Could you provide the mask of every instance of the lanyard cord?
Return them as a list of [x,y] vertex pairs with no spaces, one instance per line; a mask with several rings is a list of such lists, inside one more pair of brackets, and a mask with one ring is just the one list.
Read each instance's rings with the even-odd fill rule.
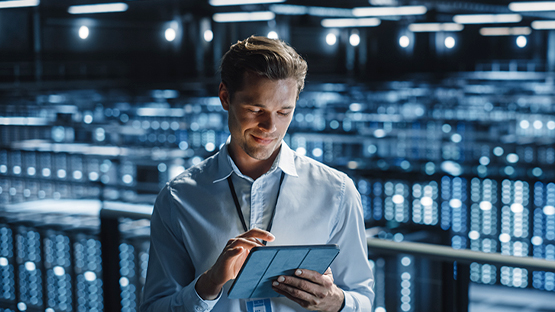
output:
[[[232,180],[231,174],[227,179],[232,196],[236,207],[237,213],[242,224],[244,231],[247,232],[248,230],[241,207],[238,200],[234,186]],[[285,175],[286,174],[282,171],[278,187],[278,191],[277,193],[276,200],[269,224],[268,223],[267,231],[270,232],[273,224],[273,222],[276,212],[277,205],[282,185]],[[266,244],[265,240],[263,244]]]

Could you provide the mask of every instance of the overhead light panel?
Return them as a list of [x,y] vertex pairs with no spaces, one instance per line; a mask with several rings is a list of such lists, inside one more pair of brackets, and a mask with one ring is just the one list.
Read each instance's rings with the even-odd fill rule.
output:
[[518,14],[463,14],[461,15],[456,15],[453,17],[453,21],[460,24],[481,24],[504,23],[517,23],[522,20],[522,16]]
[[534,29],[539,30],[544,30],[555,29],[555,20],[551,20],[549,21],[535,21],[531,23],[531,27]]
[[519,12],[523,12],[546,11],[555,11],[555,2],[553,1],[538,1],[536,2],[514,2],[510,3],[508,7],[511,11]]
[[426,6],[401,6],[399,7],[366,7],[354,8],[352,11],[353,15],[361,17],[366,16],[394,16],[417,15],[421,15],[426,14],[427,10]]
[[0,4],[0,9],[5,8],[11,8],[30,7],[37,6],[40,4],[40,0],[15,0],[11,1],[1,1]]
[[430,32],[451,31],[462,31],[464,28],[464,26],[460,24],[456,23],[414,23],[409,25],[409,30],[413,32]]
[[381,21],[377,18],[358,18],[360,19],[352,18],[343,18],[339,19],[324,19],[320,22],[322,26],[328,28],[335,28],[356,27],[374,27],[380,25]]
[[479,32],[483,36],[501,36],[522,35],[528,35],[532,32],[530,27],[482,27]]
[[274,4],[269,7],[270,11],[274,12],[275,14],[286,15],[307,15],[325,17],[353,17],[352,9],[341,8],[327,7],[306,6],[298,5]]
[[73,14],[85,14],[104,13],[123,12],[127,11],[128,7],[127,3],[106,3],[102,4],[80,5],[69,6],[68,13]]
[[245,5],[262,4],[277,3],[281,3],[287,1],[285,0],[209,0],[209,4],[212,6],[224,6]]
[[217,13],[213,15],[213,20],[220,23],[231,22],[243,22],[262,21],[266,21],[275,19],[275,13],[268,11],[260,11],[258,12],[244,12],[222,13]]

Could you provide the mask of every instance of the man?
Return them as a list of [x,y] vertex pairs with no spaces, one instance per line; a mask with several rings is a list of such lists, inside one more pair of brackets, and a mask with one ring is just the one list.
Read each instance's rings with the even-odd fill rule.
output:
[[367,250],[360,197],[352,181],[344,174],[306,157],[298,155],[282,141],[291,121],[299,94],[303,88],[307,67],[306,62],[289,46],[282,41],[254,36],[234,44],[222,59],[219,95],[223,108],[228,112],[228,124],[231,136],[219,153],[192,167],[167,184],[158,196],[151,220],[151,239],[149,265],[141,311],[247,311],[247,300],[227,299],[227,293],[232,281],[236,277],[250,250],[256,246],[263,246],[262,241],[282,245],[338,244],[341,251],[329,269],[323,274],[301,268],[294,276],[280,276],[273,283],[275,291],[284,296],[267,300],[272,312],[316,310],[323,311],[370,311],[374,295],[372,272],[367,259]]

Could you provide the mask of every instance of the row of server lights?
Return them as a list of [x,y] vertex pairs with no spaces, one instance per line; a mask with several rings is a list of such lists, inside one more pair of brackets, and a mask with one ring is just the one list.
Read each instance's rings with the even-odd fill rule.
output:
[[76,232],[70,234],[56,229],[57,227],[48,228],[40,224],[32,224],[24,219],[20,224],[6,224],[0,221],[0,267],[3,289],[0,295],[0,307],[9,311],[44,311],[48,312],[61,311],[103,311],[102,274],[102,265],[100,243],[95,236],[86,234],[84,228],[82,233]]
[[[286,142],[298,152],[334,166],[361,169],[397,170],[407,172],[421,172],[430,175],[443,172],[457,176],[463,174],[474,174],[481,177],[493,176],[534,178],[548,180],[552,178],[545,168],[555,162],[555,149],[546,144],[528,144],[524,147],[514,143],[476,142],[492,133],[506,133],[539,141],[555,137],[555,121],[548,115],[506,112],[494,109],[492,103],[485,103],[482,112],[462,107],[457,109],[437,107],[431,110],[418,103],[332,104],[336,101],[344,102],[331,92],[329,104],[316,107],[310,103],[321,102],[323,98],[311,99],[322,95],[303,93]],[[75,106],[72,114],[64,114],[56,104],[49,111],[42,107],[39,116],[20,116],[0,117],[0,122],[3,126],[1,141],[11,148],[0,152],[0,174],[9,177],[27,179],[39,178],[59,182],[100,182],[105,185],[120,185],[135,186],[139,182],[163,182],[188,166],[196,164],[215,151],[226,141],[229,134],[225,128],[225,113],[217,103],[217,98],[199,98],[198,103],[175,107],[159,108],[145,107],[137,109],[97,106],[93,109],[80,111]],[[60,192],[33,191],[37,187],[27,188],[20,186],[4,186],[0,192],[5,203],[11,196],[44,198],[46,193],[59,196]],[[156,170],[140,177],[139,173],[144,168],[131,155],[151,161],[156,158]],[[482,129],[473,128],[473,122],[489,121],[490,125]],[[43,143],[24,140],[41,139]],[[139,147],[133,153],[129,147]],[[98,190],[91,189],[92,195]],[[23,142],[12,144],[14,140]]]
[[[102,246],[98,238],[98,220],[93,216],[79,216],[72,212],[71,207],[67,207],[66,213],[55,217],[48,217],[48,210],[42,213],[13,211],[8,213],[3,212],[0,218],[0,269],[3,288],[0,294],[0,311],[95,311],[100,312],[104,310]],[[129,231],[130,225],[123,223],[128,230],[124,232],[125,237],[119,245],[119,252],[121,301],[122,311],[138,311],[143,286],[145,281],[148,258],[148,236],[135,234]],[[73,201],[69,205],[88,206],[86,202]],[[65,205],[57,203],[53,205]]]
[[[524,181],[456,178],[444,176],[437,180],[418,181],[400,180],[385,180],[368,177],[355,177],[357,186],[362,195],[365,219],[369,226],[393,222],[401,226],[415,224],[438,227],[450,233],[451,247],[459,249],[466,248],[483,252],[499,252],[506,255],[527,256],[555,260],[555,183],[536,182],[533,186]],[[102,311],[100,242],[86,230],[75,228],[64,231],[55,226],[45,226],[22,217],[21,222],[9,222],[0,226],[0,265],[4,285],[19,285],[4,289],[0,305],[7,308],[16,305],[19,311],[43,307],[49,311]],[[140,300],[140,291],[144,282],[148,260],[148,244],[144,237],[127,237],[120,245],[120,281],[122,304],[126,311],[136,311]],[[520,288],[534,288],[547,291],[555,291],[555,273],[534,271],[513,267],[474,263],[470,267],[470,277],[473,282],[487,284],[497,284]],[[412,295],[415,291],[412,279],[416,274],[414,264],[416,260],[407,256],[399,259],[400,295],[401,311],[410,311],[417,299]],[[397,233],[391,238],[397,241],[404,240],[403,234]],[[379,259],[374,265],[380,266]]]
[[[173,148],[145,147],[139,149],[145,158],[138,158],[132,155],[132,148],[100,149],[95,153],[89,155],[89,149],[99,149],[93,145],[78,149],[69,149],[70,144],[50,144],[36,151],[33,147],[25,147],[21,150],[0,150],[0,198],[2,203],[7,204],[33,199],[84,197],[95,197],[100,195],[101,189],[105,190],[114,187],[128,188],[126,198],[131,199],[134,195],[133,187],[139,187],[143,184],[156,188],[188,167],[196,164],[219,149],[230,133],[209,130],[192,132],[189,139],[179,141]],[[519,176],[545,180],[550,175],[549,171],[544,171],[544,165],[555,163],[555,150],[547,148],[537,150],[524,148],[517,149],[516,153],[507,153],[499,146],[486,150],[482,147],[478,150],[479,162],[466,168],[458,164],[458,158],[473,156],[475,150],[471,148],[469,154],[461,148],[454,150],[437,145],[419,152],[418,142],[399,142],[393,144],[394,140],[373,142],[337,142],[344,137],[339,137],[337,141],[325,139],[325,135],[315,135],[293,133],[284,140],[299,153],[330,164],[363,173],[372,170],[413,173],[418,173],[431,176],[443,173],[450,173],[456,175],[469,175],[503,177],[509,178]],[[99,151],[105,151],[118,153],[113,155],[104,155]],[[484,151],[493,153],[482,157]],[[114,199],[115,194],[107,197]],[[370,159],[376,162],[369,164]],[[452,141],[444,144],[452,145]],[[528,168],[527,172],[521,167]]]
[[[553,206],[554,192],[553,179],[541,175],[520,179],[507,176],[494,178],[480,177],[480,172],[466,171],[460,178],[444,174],[440,164],[448,160],[462,162],[476,160],[488,169],[500,162],[503,168],[531,165],[529,169],[544,168],[555,160],[551,146],[525,146],[475,141],[478,133],[509,133],[535,140],[550,138],[549,115],[516,113],[498,114],[492,105],[481,105],[484,112],[475,116],[452,108],[427,111],[427,106],[387,101],[374,106],[369,102],[339,101],[336,93],[308,94],[298,104],[297,114],[286,142],[298,152],[347,170],[355,180],[363,202],[365,219],[368,226],[388,224],[392,222],[403,225],[417,224],[450,232],[450,243],[453,247],[517,255],[526,255],[552,259],[555,231]],[[24,126],[23,116],[2,116],[3,144],[7,149],[3,148],[0,177],[4,204],[40,198],[40,194],[46,194],[45,198],[98,198],[102,189],[106,198],[133,198],[141,193],[133,188],[143,182],[152,183],[151,193],[157,192],[160,184],[170,179],[170,171],[178,172],[214,153],[229,135],[225,130],[225,115],[213,99],[201,98],[197,103],[162,109],[144,106],[139,110],[94,105],[90,108],[77,108],[74,114],[29,112],[26,122],[32,124],[41,120],[31,118],[45,118],[42,125]],[[480,283],[553,290],[553,277],[551,273],[473,263],[471,270],[471,279]],[[131,311],[137,308],[142,273],[146,268],[145,247],[134,242],[124,242],[128,246],[120,248],[120,266],[128,269],[121,271],[122,305]],[[46,265],[34,260],[16,260],[4,255],[7,275],[25,279],[25,285],[47,276]],[[394,173],[396,168],[419,173],[412,181],[405,178],[374,179],[376,170]],[[21,307],[35,308],[40,299],[45,305],[47,293],[43,288],[41,297],[31,296],[22,301],[10,299],[7,308],[22,303]],[[409,263],[403,280],[400,291],[413,290],[415,286]],[[100,273],[88,269],[81,271],[84,282],[99,282]],[[485,118],[492,127],[485,130],[472,127],[472,122]],[[54,265],[51,276],[62,275],[73,270],[61,265]],[[42,140],[16,143],[8,138],[35,139],[34,134],[43,135]],[[409,298],[412,304],[399,308],[414,308],[415,297],[400,294],[404,304]],[[437,141],[432,148],[419,150],[428,141]],[[76,299],[62,302],[75,310]],[[316,103],[326,103],[326,109],[319,112]],[[15,263],[13,274],[9,273],[9,263]],[[133,148],[133,157],[129,157],[126,148]],[[378,167],[364,167],[376,161]],[[99,182],[105,186],[92,185],[88,182]],[[43,175],[45,167],[49,169],[50,175]],[[420,163],[424,166],[417,170],[414,165]],[[176,142],[167,142],[171,134]],[[32,295],[41,286],[34,285]],[[416,132],[416,137],[403,135]],[[12,225],[5,227],[15,233]],[[535,131],[546,131],[538,136]],[[136,133],[128,138],[126,133]],[[402,234],[395,238],[402,241]],[[399,140],[402,144],[391,145]]]

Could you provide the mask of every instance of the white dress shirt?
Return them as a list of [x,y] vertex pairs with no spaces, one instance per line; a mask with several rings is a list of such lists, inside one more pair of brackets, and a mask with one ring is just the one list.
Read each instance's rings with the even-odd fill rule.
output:
[[[345,306],[342,311],[370,311],[374,297],[373,285],[374,279],[367,257],[367,248],[360,196],[351,179],[345,174],[304,156],[298,155],[283,142],[278,157],[269,171],[254,181],[240,172],[228,154],[228,144],[224,145],[219,153],[188,169],[170,182],[162,189],[156,201],[151,220],[151,238],[149,263],[141,311],[162,311],[215,312],[246,311],[245,300],[227,299],[227,293],[232,281],[227,283],[216,300],[204,300],[196,293],[195,285],[200,275],[212,266],[229,240],[244,232],[226,179],[231,176],[248,227],[266,229],[275,205],[276,212],[271,231],[277,239],[267,245],[338,244],[341,251],[331,266],[335,284],[345,292]],[[307,311],[296,303],[284,297],[271,298],[272,312]],[[281,171],[285,174],[277,204],[276,199]]]

